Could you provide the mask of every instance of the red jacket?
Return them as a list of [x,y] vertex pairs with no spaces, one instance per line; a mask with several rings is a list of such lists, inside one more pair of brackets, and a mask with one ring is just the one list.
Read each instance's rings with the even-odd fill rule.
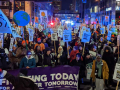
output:
[[79,53],[79,50],[74,50],[76,51],[72,50],[70,54],[70,62],[72,62],[72,60],[76,59],[76,54]]

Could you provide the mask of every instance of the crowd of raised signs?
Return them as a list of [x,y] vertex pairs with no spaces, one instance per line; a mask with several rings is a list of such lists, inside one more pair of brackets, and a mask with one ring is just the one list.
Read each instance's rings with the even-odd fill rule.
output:
[[[8,70],[8,69],[12,69],[26,68],[45,67],[50,66],[54,67],[60,65],[64,65],[77,66],[81,67],[80,71],[81,73],[80,74],[81,78],[86,77],[86,76],[85,72],[89,69],[94,69],[92,68],[93,62],[93,60],[96,60],[96,56],[100,58],[105,61],[107,65],[109,70],[105,72],[109,73],[106,79],[110,80],[109,81],[109,85],[112,85],[113,81],[112,79],[114,71],[115,66],[119,58],[119,43],[120,39],[118,33],[119,35],[119,25],[117,26],[110,25],[106,26],[102,26],[98,23],[96,24],[86,25],[85,23],[79,24],[78,24],[74,27],[69,28],[65,23],[62,27],[60,23],[57,23],[55,27],[47,26],[45,29],[43,25],[38,26],[39,28],[34,27],[30,25],[31,26],[22,27],[16,27],[15,25],[16,30],[19,28],[21,32],[17,31],[17,32],[21,37],[10,39],[14,37],[10,34],[8,34],[4,35],[4,41],[0,43],[1,47],[3,42],[3,48],[0,49],[0,68]],[[32,41],[30,38],[30,34],[32,36],[33,34]],[[33,30],[33,33],[31,34]],[[12,49],[9,48],[12,47]],[[90,76],[87,77],[90,78]],[[32,30],[31,32],[30,29]],[[91,76],[92,78],[92,73]]]

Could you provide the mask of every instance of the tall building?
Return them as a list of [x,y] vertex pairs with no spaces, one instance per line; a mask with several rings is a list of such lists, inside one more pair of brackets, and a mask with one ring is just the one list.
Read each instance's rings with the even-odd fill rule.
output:
[[54,9],[55,10],[52,12],[57,13],[61,10],[62,1],[60,0],[53,0],[52,4]]
[[[88,21],[89,19],[93,24],[93,21],[98,20],[100,24],[101,23],[105,25],[109,24],[113,21],[111,20],[115,20],[117,18],[116,15],[117,13],[115,7],[116,9],[116,5],[117,1],[115,0],[87,0],[87,3],[85,3],[85,9],[84,7],[85,14],[84,12],[85,19],[86,17]],[[105,15],[106,16],[110,17],[109,18],[109,20],[107,21],[105,21],[106,19]]]

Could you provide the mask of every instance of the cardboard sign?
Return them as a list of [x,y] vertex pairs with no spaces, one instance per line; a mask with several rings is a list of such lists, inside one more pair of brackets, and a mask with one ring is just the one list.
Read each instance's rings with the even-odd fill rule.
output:
[[62,29],[58,29],[58,37],[63,37],[63,33]]
[[53,33],[52,35],[51,33],[51,40],[54,41],[58,41],[58,38],[57,33]]
[[92,32],[88,32],[84,31],[83,34],[81,42],[84,42],[85,43],[90,41],[91,33]]
[[120,64],[118,63],[116,63],[116,66],[114,72],[113,79],[119,81],[120,81]]
[[28,15],[29,14],[24,11],[16,11],[18,12],[14,13],[13,20],[17,25],[22,26],[26,26],[30,21],[30,16]]
[[11,27],[11,23],[10,22],[3,12],[2,11],[0,8],[0,33],[12,33]]
[[111,39],[112,31],[108,31],[107,40],[110,41]]
[[103,27],[101,28],[100,29],[101,34],[105,34],[105,27]]
[[14,42],[14,38],[11,38],[10,44],[9,51],[12,51],[13,44]]

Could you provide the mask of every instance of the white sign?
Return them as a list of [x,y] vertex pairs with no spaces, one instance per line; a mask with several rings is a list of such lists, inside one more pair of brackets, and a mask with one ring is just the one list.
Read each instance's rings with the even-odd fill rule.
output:
[[33,41],[34,31],[30,28],[28,28],[29,34],[29,41]]
[[10,44],[9,51],[12,51],[13,44],[14,42],[14,38],[11,38]]
[[51,33],[51,40],[54,41],[58,41],[57,33],[53,33],[52,35]]
[[78,33],[78,30],[80,29],[76,28],[74,29],[74,33]]
[[116,67],[115,67],[113,79],[119,81],[120,81],[120,64],[118,63],[116,63]]
[[12,33],[11,26],[11,24],[7,17],[5,16],[1,9],[0,10],[0,33]]
[[62,29],[58,29],[58,37],[63,37],[63,33]]

